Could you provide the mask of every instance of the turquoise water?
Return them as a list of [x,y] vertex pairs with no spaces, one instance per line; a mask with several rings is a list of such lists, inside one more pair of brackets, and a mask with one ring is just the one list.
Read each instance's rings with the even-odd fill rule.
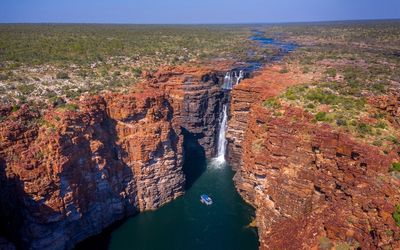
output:
[[[112,232],[110,236],[109,249],[113,250],[130,249],[152,250],[165,249],[228,249],[232,250],[237,249],[258,249],[258,239],[256,229],[248,227],[253,215],[253,209],[244,203],[244,202],[236,191],[232,181],[233,173],[228,165],[216,166],[208,162],[206,169],[194,182],[186,194],[155,211],[142,213],[129,219],[117,229]],[[200,203],[199,198],[202,193],[208,194],[213,200],[213,205],[207,206]]]

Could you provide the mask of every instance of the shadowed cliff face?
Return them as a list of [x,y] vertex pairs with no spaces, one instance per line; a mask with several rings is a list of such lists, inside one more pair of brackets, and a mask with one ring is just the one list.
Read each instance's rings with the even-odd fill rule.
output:
[[1,136],[3,142],[1,151],[8,181],[12,181],[11,176],[15,175],[19,177],[18,188],[24,192],[23,197],[19,197],[22,204],[23,226],[20,230],[24,241],[29,243],[32,249],[61,249],[83,239],[115,221],[135,212],[156,208],[183,193],[184,176],[181,167],[181,152],[177,147],[181,139],[172,128],[169,103],[161,95],[155,96],[113,96],[89,98],[79,103],[80,111],[76,112],[53,110],[45,115],[45,125],[35,125],[28,130],[29,125],[20,122],[28,111],[26,106],[11,116],[16,119],[10,119],[3,123]]
[[193,184],[201,175],[205,170],[206,166],[204,163],[206,160],[204,148],[199,144],[198,138],[194,135],[187,131],[187,130],[182,127],[184,140],[183,144],[184,154],[184,160],[183,169],[185,176],[185,189],[189,189]]
[[168,68],[169,75],[157,75],[158,80],[154,81],[152,86],[163,90],[167,95],[174,110],[174,121],[187,131],[193,135],[204,150],[207,158],[214,157],[216,152],[216,142],[219,122],[222,111],[223,103],[227,102],[227,95],[221,88],[225,72],[219,71],[207,71],[196,68],[189,68],[184,70],[180,68]]
[[[301,83],[300,75],[278,74],[279,69],[271,69],[254,78],[244,81],[232,91],[232,117],[230,121],[228,135],[230,142],[230,157],[238,170],[234,178],[235,184],[242,197],[256,208],[256,222],[260,234],[260,249],[317,249],[323,245],[329,249],[334,245],[347,245],[364,249],[397,249],[400,245],[400,230],[391,215],[400,201],[399,189],[400,185],[399,179],[388,171],[392,162],[399,160],[399,149],[384,154],[376,147],[365,144],[337,131],[328,125],[319,125],[311,122],[313,117],[302,109],[286,106],[279,109],[281,116],[274,115],[274,111],[261,106],[262,101],[277,94],[286,86]],[[397,110],[395,102],[381,101],[383,109],[391,113]]]
[[[75,244],[91,235],[98,233],[105,227],[118,220],[141,211],[156,209],[167,202],[183,194],[185,187],[185,173],[183,168],[184,134],[186,135],[186,146],[190,143],[196,144],[196,150],[202,152],[203,157],[212,157],[216,148],[214,144],[224,94],[220,89],[217,73],[210,73],[209,69],[197,71],[182,69],[178,69],[154,75],[140,93],[122,94],[106,94],[102,96],[84,97],[77,104],[80,110],[72,111],[61,108],[52,108],[45,111],[42,117],[34,107],[24,106],[14,113],[11,108],[3,107],[0,111],[4,119],[0,125],[1,209],[8,212],[2,214],[8,219],[1,222],[2,230],[12,226],[13,230],[6,237],[32,249],[57,249],[72,248]],[[186,170],[189,185],[196,177],[196,171]]]

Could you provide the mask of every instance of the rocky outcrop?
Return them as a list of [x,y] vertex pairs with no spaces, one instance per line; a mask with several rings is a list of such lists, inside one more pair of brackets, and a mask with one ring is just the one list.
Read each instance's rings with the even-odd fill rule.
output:
[[[152,93],[137,95],[113,95],[102,97],[89,97],[79,103],[79,111],[69,111],[61,109],[51,110],[40,120],[32,121],[34,117],[39,117],[38,113],[25,106],[13,113],[3,122],[0,136],[2,140],[1,151],[2,163],[8,183],[13,182],[21,199],[15,208],[23,210],[19,212],[23,218],[21,232],[24,241],[29,243],[31,249],[61,249],[83,239],[92,234],[99,233],[101,229],[115,221],[133,213],[156,208],[182,194],[184,178],[181,166],[182,157],[180,145],[183,137],[176,133],[172,125],[172,110],[163,95]],[[12,190],[3,190],[5,194]]]
[[242,155],[243,153],[242,146],[244,138],[244,134],[248,126],[248,120],[251,108],[254,104],[258,104],[267,98],[277,95],[287,87],[293,85],[306,81],[308,76],[303,74],[293,74],[291,73],[281,74],[279,66],[275,66],[263,69],[262,71],[258,72],[256,76],[252,78],[243,80],[239,85],[236,85],[231,93],[230,110],[230,119],[227,133],[228,147],[228,153],[227,157],[230,164],[235,171],[242,165]]
[[394,91],[391,91],[387,94],[376,97],[374,96],[369,98],[369,103],[375,107],[385,112],[389,115],[389,119],[391,123],[392,124],[398,128],[400,128],[400,95],[397,90],[392,90]]
[[[270,84],[269,80],[258,81],[256,76],[255,80],[248,80],[233,90],[232,105],[238,107],[238,103],[246,103],[248,111],[245,116],[233,113],[230,124],[242,124],[235,129],[241,132],[241,143],[239,154],[242,160],[237,163],[237,172],[234,178],[236,186],[242,197],[256,208],[256,222],[259,232],[261,249],[330,249],[334,247],[349,247],[367,249],[397,249],[400,245],[400,230],[393,219],[392,214],[400,200],[399,188],[400,180],[388,170],[393,161],[399,161],[400,149],[384,153],[377,147],[367,145],[335,130],[328,125],[312,123],[310,115],[301,109],[285,106],[279,110],[280,116],[262,106],[260,101],[279,93],[279,87]],[[295,84],[298,80],[289,81],[284,74],[279,75],[269,74],[276,82]],[[263,91],[253,91],[254,87],[264,86]],[[236,142],[235,134],[231,132],[230,141]],[[253,105],[249,101],[248,96],[253,96]],[[237,117],[243,118],[236,122]]]
[[222,110],[222,105],[228,101],[228,96],[225,92],[221,90],[221,86],[225,72],[220,70],[216,71],[209,68],[187,67],[183,68],[179,67],[167,68],[162,71],[169,73],[156,75],[158,80],[151,85],[163,90],[171,101],[175,112],[173,117],[181,127],[198,139],[198,143],[203,147],[207,158],[215,157],[217,133],[220,117]]
[[89,236],[100,232],[103,228],[120,219],[138,212],[155,209],[184,193],[185,176],[182,168],[183,154],[183,129],[193,135],[205,150],[207,156],[213,156],[220,109],[224,94],[220,89],[220,74],[209,69],[181,68],[169,68],[152,76],[148,76],[148,82],[136,87],[136,91],[128,94],[104,94],[100,96],[86,96],[74,105],[70,104],[40,112],[35,108],[26,105],[17,110],[7,107],[0,109],[3,119],[0,124],[0,181],[0,213],[2,217],[1,228],[9,239],[17,241],[23,248],[38,249],[58,249],[71,248],[78,242]]

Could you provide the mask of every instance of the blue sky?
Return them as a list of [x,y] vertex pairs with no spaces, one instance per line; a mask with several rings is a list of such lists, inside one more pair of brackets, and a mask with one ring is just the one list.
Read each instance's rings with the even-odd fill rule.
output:
[[141,0],[17,0],[0,0],[0,22],[41,22],[74,23],[237,23],[260,22],[285,22],[308,21],[339,20],[400,18],[400,0]]

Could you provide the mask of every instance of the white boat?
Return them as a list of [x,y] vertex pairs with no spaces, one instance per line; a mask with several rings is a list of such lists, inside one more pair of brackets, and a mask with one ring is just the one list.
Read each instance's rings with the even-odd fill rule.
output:
[[200,197],[200,202],[207,205],[212,205],[213,203],[212,199],[207,195],[206,194],[202,194]]

